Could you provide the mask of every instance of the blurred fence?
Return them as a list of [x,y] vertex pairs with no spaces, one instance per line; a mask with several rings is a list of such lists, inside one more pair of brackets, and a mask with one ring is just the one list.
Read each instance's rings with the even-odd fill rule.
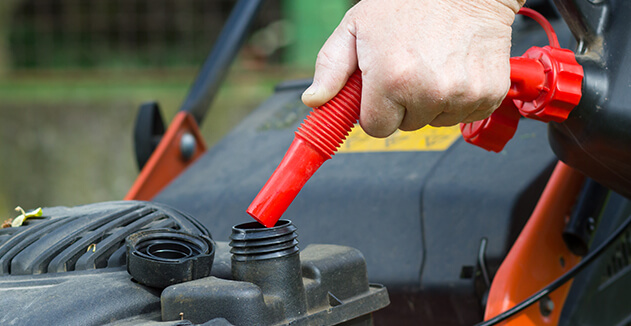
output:
[[[47,68],[138,67],[165,67],[198,65],[205,58],[236,0],[1,0],[14,1],[9,18],[9,23],[4,25],[7,30],[10,64],[17,68]],[[282,18],[280,0],[266,2],[255,24],[254,29],[260,29]]]
[[[0,30],[5,39],[5,62],[13,68],[168,67],[199,65],[210,49],[236,0],[3,0],[0,4]],[[251,54],[259,59],[277,63],[281,61],[313,64],[317,51],[350,4],[350,0],[266,0],[254,24],[253,33],[249,43]],[[289,45],[291,49],[284,54]]]

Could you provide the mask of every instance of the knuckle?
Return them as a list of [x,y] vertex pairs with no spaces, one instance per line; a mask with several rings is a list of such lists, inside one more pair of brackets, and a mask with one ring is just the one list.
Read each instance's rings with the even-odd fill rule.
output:
[[384,87],[388,93],[395,93],[408,90],[411,86],[412,81],[410,76],[414,73],[407,66],[403,64],[392,64],[387,75],[385,76],[384,81]]
[[353,6],[353,7],[346,11],[346,12],[343,17],[342,22],[343,23],[348,21],[352,21],[356,19],[358,10],[361,10],[361,6]]
[[366,133],[374,137],[381,138],[389,136],[396,130],[404,116],[404,109],[400,106],[386,98],[372,99],[374,101],[362,103],[360,118],[360,124]]
[[483,111],[493,110],[498,107],[507,94],[510,83],[494,82],[496,83],[489,82],[483,87],[479,90],[481,102],[480,107],[478,110]]
[[459,123],[461,119],[453,115],[447,113],[443,113],[430,122],[429,125],[433,126],[434,127],[442,127],[451,126],[455,125]]
[[445,74],[436,74],[432,80],[430,88],[430,94],[439,103],[447,103],[448,99],[456,95],[459,91],[455,89],[457,83],[452,76]]
[[426,125],[427,125],[427,122],[423,121],[415,121],[411,123],[407,123],[407,120],[399,126],[399,129],[403,131],[414,131],[420,129]]
[[319,68],[331,69],[334,65],[334,61],[329,53],[326,48],[322,48],[318,53],[316,59],[316,69]]
[[369,135],[373,137],[380,138],[384,138],[390,135],[396,130],[396,126],[393,119],[362,119],[360,122],[362,129]]

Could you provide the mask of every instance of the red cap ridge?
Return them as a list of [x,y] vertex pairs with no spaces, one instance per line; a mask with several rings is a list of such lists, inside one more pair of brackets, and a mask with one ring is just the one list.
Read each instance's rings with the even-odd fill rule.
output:
[[577,63],[574,53],[570,50],[546,46],[542,48],[538,47],[532,47],[521,57],[539,60],[538,61],[543,65],[545,74],[545,82],[541,89],[538,97],[530,101],[523,101],[515,98],[515,105],[523,116],[529,118],[545,122],[555,121],[556,122],[562,122],[566,120],[572,110],[580,101],[582,94],[582,82],[584,75],[583,69],[581,65]]
[[521,57],[511,58],[511,87],[505,99],[497,110],[487,119],[461,125],[461,130],[464,140],[490,151],[500,152],[516,132],[520,114],[525,117],[545,122],[561,122],[565,121],[574,107],[579,103],[582,93],[583,68],[577,63],[573,51],[546,46],[542,48],[536,47],[531,48]]

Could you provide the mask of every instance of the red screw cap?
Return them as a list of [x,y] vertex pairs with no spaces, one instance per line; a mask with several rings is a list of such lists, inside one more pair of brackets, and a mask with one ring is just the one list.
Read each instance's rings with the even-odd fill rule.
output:
[[533,59],[518,57],[509,59],[511,68],[510,72],[511,86],[506,97],[498,109],[489,117],[483,120],[471,123],[461,124],[461,132],[465,141],[490,151],[500,152],[516,132],[520,116],[519,112],[513,101],[515,99],[519,99],[523,101],[530,101],[540,96],[540,90],[544,86],[545,78],[544,68],[539,61]]
[[579,103],[582,93],[582,82],[584,74],[582,66],[576,62],[574,53],[570,50],[546,46],[542,48],[538,47],[531,47],[522,57],[538,60],[543,66],[545,75],[545,81],[540,90],[539,96],[529,101],[524,101],[519,99],[515,99],[515,105],[523,116],[529,118],[546,122],[554,121],[559,122],[565,121],[574,107]]
[[460,124],[464,140],[490,151],[499,152],[513,136],[517,128],[519,117],[518,112],[525,117],[547,122],[551,121],[560,122],[566,120],[572,110],[579,102],[581,97],[583,73],[582,67],[577,63],[573,52],[569,50],[547,46],[542,48],[532,47],[520,58],[511,58],[511,87],[506,98],[498,109],[488,119],[468,124]]
[[461,133],[465,141],[487,150],[495,152],[500,152],[516,132],[520,116],[519,112],[515,106],[512,99],[507,97],[502,103],[499,108],[495,110],[491,116],[485,119],[471,123],[466,123],[460,124]]

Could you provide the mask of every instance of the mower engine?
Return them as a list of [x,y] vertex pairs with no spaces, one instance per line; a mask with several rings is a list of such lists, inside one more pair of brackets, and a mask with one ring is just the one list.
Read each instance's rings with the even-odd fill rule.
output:
[[21,227],[0,229],[0,300],[2,325],[234,325],[330,325],[337,324],[372,325],[371,313],[389,304],[387,290],[381,285],[368,283],[365,260],[359,251],[348,247],[333,245],[311,245],[299,253],[296,228],[290,221],[282,220],[276,227],[268,229],[257,223],[247,223],[233,227],[230,243],[213,241],[205,227],[189,216],[162,205],[143,202],[128,201],[95,204],[71,208],[59,207],[43,209],[43,216]]

